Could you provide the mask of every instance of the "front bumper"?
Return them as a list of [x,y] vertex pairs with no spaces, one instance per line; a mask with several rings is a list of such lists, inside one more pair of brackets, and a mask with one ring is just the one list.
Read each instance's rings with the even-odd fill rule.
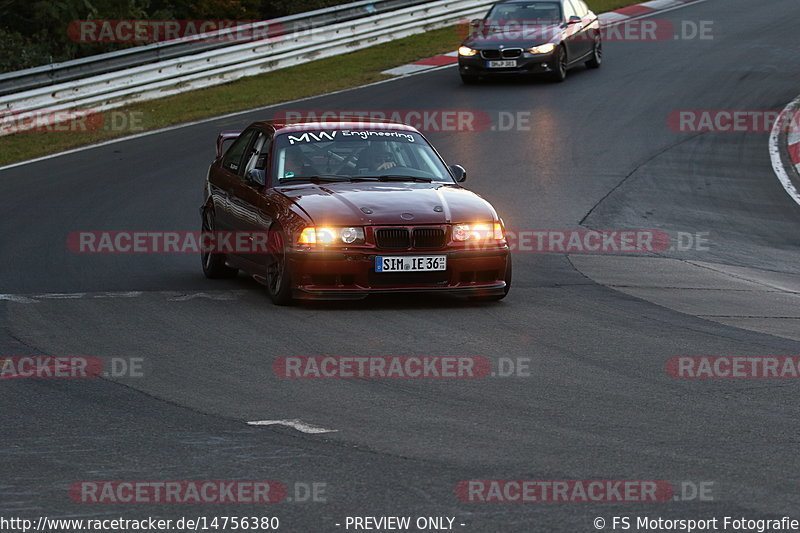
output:
[[516,67],[505,67],[495,68],[489,67],[489,60],[482,58],[480,53],[472,57],[459,56],[458,60],[460,74],[467,76],[498,76],[509,75],[542,74],[553,72],[556,66],[555,59],[555,53],[552,52],[547,54],[538,54],[534,56],[527,57],[523,56],[513,59],[516,63]]
[[[288,257],[293,286],[293,297],[300,299],[361,299],[371,294],[429,292],[487,296],[500,295],[506,290],[505,273],[509,250],[507,246],[484,249],[415,251],[411,252],[339,251],[324,252],[316,251],[292,251]],[[418,256],[422,255],[447,255],[447,269],[443,271],[417,272],[375,272],[375,256]]]

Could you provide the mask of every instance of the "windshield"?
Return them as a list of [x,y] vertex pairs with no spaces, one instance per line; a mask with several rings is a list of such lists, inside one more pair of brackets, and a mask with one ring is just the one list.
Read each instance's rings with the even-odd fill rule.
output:
[[334,129],[317,129],[276,135],[273,156],[273,174],[280,182],[299,181],[305,178],[324,179],[330,181],[371,180],[424,181],[453,183],[453,179],[441,160],[422,136],[414,132],[365,128],[356,130]]
[[488,20],[501,20],[534,21],[540,23],[545,23],[562,22],[562,17],[559,3],[551,2],[510,2],[496,4],[490,11],[486,18]]

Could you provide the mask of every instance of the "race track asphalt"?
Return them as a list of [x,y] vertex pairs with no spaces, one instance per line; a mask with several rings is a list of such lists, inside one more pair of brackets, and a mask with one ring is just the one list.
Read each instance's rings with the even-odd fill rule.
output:
[[[285,532],[342,531],[346,516],[451,516],[459,530],[481,532],[592,531],[594,517],[635,516],[682,518],[797,516],[798,381],[794,380],[676,380],[665,373],[666,360],[679,355],[800,355],[800,211],[771,171],[766,133],[682,133],[667,126],[671,111],[707,109],[779,110],[800,92],[797,64],[797,0],[772,0],[769,9],[746,0],[708,0],[656,16],[659,21],[713,21],[713,39],[605,43],[606,61],[600,70],[574,69],[562,85],[539,81],[503,81],[463,87],[454,67],[123,141],[1,171],[0,294],[15,296],[0,303],[0,355],[79,355],[144,358],[144,376],[90,380],[10,380],[0,382],[3,413],[0,515],[28,517],[279,516]],[[92,255],[70,253],[65,244],[69,232],[88,230],[197,230],[203,181],[218,131],[239,128],[281,110],[480,110],[497,120],[501,113],[530,113],[530,129],[426,133],[448,162],[468,168],[467,186],[493,203],[511,230],[648,229],[704,235],[709,246],[647,257],[515,252],[513,290],[502,303],[479,304],[427,297],[380,297],[358,302],[275,307],[253,280],[206,281],[194,254]],[[326,483],[326,502],[286,502],[270,506],[224,505],[74,504],[67,487],[80,480],[200,480],[204,479]],[[530,376],[463,380],[291,380],[276,378],[271,365],[278,356],[463,355],[530,360]],[[658,503],[466,503],[455,496],[457,482],[472,479],[648,479],[693,484],[713,482],[712,499]],[[280,426],[247,426],[246,421],[295,419],[336,432],[310,435]]]

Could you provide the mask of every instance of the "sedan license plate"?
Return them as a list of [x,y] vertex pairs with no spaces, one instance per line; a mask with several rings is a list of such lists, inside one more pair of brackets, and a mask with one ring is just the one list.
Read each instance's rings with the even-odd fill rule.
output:
[[516,60],[495,60],[493,61],[488,61],[488,68],[516,68],[517,64]]
[[375,258],[375,272],[411,272],[434,271],[442,271],[446,270],[446,256],[379,256]]

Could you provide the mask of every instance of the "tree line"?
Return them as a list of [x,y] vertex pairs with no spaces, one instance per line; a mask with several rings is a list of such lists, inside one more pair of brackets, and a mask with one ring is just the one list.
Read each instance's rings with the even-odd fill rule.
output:
[[69,35],[70,23],[87,20],[238,20],[244,21],[265,20],[345,3],[345,0],[0,0],[0,72],[6,72],[84,57],[142,44],[133,42],[79,42]]

